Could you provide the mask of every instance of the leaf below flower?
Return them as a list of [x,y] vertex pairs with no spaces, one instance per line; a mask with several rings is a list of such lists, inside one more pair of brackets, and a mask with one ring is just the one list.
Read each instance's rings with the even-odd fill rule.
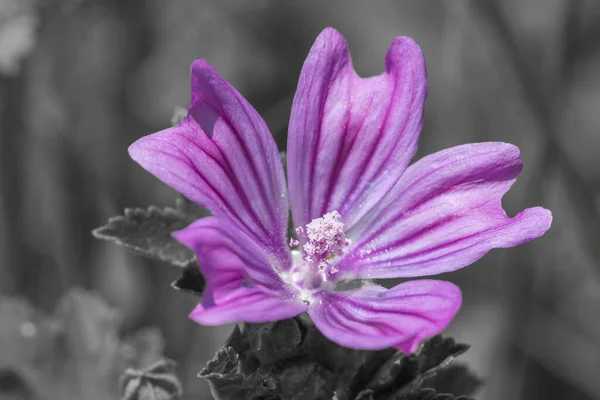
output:
[[[326,339],[305,316],[264,324],[246,324],[243,330],[236,326],[225,346],[199,375],[208,380],[215,398],[223,400],[240,398],[249,399],[275,398],[297,400],[303,399],[368,400],[406,399],[415,400],[447,400],[456,399],[450,394],[438,394],[433,388],[445,388],[442,373],[453,359],[468,349],[467,345],[456,343],[453,339],[437,336],[425,342],[416,354],[408,356],[398,350],[364,351],[344,348]],[[478,386],[478,380],[466,370],[453,369],[449,377],[468,384],[461,395],[469,393]],[[429,389],[422,389],[425,382]]]

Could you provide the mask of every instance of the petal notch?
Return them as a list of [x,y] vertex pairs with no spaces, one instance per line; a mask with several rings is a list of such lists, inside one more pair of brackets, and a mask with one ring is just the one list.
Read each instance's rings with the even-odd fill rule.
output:
[[130,156],[149,172],[193,201],[207,208],[216,216],[229,219],[266,249],[278,255],[284,264],[288,258],[285,241],[288,218],[288,204],[284,173],[275,142],[264,121],[248,102],[205,61],[200,60],[193,63],[191,73],[192,99],[187,116],[176,126],[140,139],[129,148]]
[[354,70],[346,42],[339,32],[329,28],[320,34],[310,52],[302,70],[291,112],[287,152],[289,189],[295,226],[301,226],[333,210],[339,210],[348,229],[375,204],[379,201],[399,178],[416,152],[418,138],[422,125],[424,101],[428,89],[423,55],[418,45],[411,38],[399,37],[394,39],[385,58],[385,72],[377,77],[360,78]]
[[388,278],[426,276],[456,270],[472,263],[485,255],[490,249],[516,246],[541,236],[549,229],[552,218],[550,211],[539,207],[527,209],[512,218],[508,217],[502,208],[501,199],[515,181],[522,168],[518,147],[504,143],[480,143],[458,146],[427,156],[410,166],[396,185],[377,206],[348,233],[354,245],[339,262],[340,278],[358,277],[367,278]]

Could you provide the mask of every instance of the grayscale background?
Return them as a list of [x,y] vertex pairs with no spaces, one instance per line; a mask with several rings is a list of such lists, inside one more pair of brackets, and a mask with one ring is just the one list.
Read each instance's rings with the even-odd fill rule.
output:
[[[498,0],[388,1],[308,0],[0,0],[0,295],[24,298],[43,312],[51,312],[60,296],[69,288],[79,286],[99,292],[122,316],[121,335],[154,325],[163,332],[166,355],[178,362],[178,371],[189,399],[209,399],[206,384],[195,376],[224,341],[232,327],[201,327],[186,318],[197,299],[174,291],[168,284],[179,275],[176,269],[132,255],[117,246],[94,239],[89,232],[126,207],[171,206],[176,194],[128,159],[127,146],[137,138],[169,126],[174,106],[187,106],[189,98],[189,66],[194,59],[205,58],[248,99],[266,119],[280,147],[284,149],[290,106],[302,63],[314,39],[325,26],[337,27],[348,40],[356,69],[363,77],[381,73],[386,50],[394,36],[411,36],[421,45],[427,60],[429,91],[419,156],[466,142],[503,141],[520,146],[525,170],[503,202],[510,215],[537,204],[553,210],[553,227],[543,238],[517,248],[494,251],[470,267],[442,276],[459,284],[464,292],[464,305],[447,333],[473,346],[463,358],[485,381],[479,400],[600,399],[600,2],[596,0]],[[0,344],[10,346],[1,336],[8,326],[5,318],[0,329]],[[0,347],[0,365],[7,350]]]

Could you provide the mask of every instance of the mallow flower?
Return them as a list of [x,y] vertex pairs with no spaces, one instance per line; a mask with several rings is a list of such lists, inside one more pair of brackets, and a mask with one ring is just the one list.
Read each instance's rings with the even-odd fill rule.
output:
[[[204,60],[195,61],[191,68],[191,102],[187,114],[178,125],[140,139],[128,149],[132,158],[148,171],[196,203],[209,209],[213,216],[200,219],[173,236],[195,252],[207,283],[201,303],[189,315],[200,324],[213,325],[242,321],[256,323],[286,319],[307,311],[317,328],[329,339],[349,348],[366,349],[398,348],[410,354],[422,340],[441,332],[457,313],[461,303],[461,290],[450,282],[429,279],[409,280],[388,289],[373,283],[380,279],[430,276],[463,268],[484,256],[490,249],[516,246],[541,236],[551,226],[551,212],[539,207],[529,208],[510,219],[502,209],[501,200],[523,169],[518,147],[500,142],[465,144],[429,155],[408,166],[416,151],[422,125],[427,82],[424,58],[420,47],[409,37],[394,38],[385,58],[385,73],[363,79],[354,71],[345,39],[335,29],[327,28],[318,36],[303,66],[291,111],[287,149],[287,183],[277,146],[263,119],[244,97]],[[288,236],[290,210],[296,235]]]

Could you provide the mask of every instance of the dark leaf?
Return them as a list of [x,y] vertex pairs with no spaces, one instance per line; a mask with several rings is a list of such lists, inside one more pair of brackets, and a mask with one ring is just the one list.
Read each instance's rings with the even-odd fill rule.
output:
[[[208,380],[217,399],[250,399],[275,398],[288,399],[380,400],[393,399],[399,396],[418,395],[426,378],[433,385],[432,378],[457,356],[466,350],[468,346],[456,343],[450,338],[435,337],[424,343],[416,354],[409,356],[392,348],[379,351],[362,351],[344,348],[325,338],[314,326],[308,317],[302,315],[295,318],[272,323],[256,324],[245,324],[243,330],[236,326],[225,346],[199,375]],[[431,394],[426,391],[423,396]]]
[[438,393],[432,389],[422,389],[403,395],[399,397],[394,397],[394,400],[473,400],[468,397],[462,396],[456,397],[450,394]]
[[199,376],[207,380],[211,389],[212,394],[216,400],[253,399],[278,399],[275,392],[276,386],[275,382],[270,378],[265,378],[257,372],[247,376],[237,373],[238,356],[233,348],[228,347],[220,349],[214,359],[207,364],[207,367],[200,372]]
[[443,369],[459,355],[468,350],[469,346],[464,344],[458,344],[451,338],[444,338],[439,335],[424,342],[416,353],[410,356],[406,356],[403,352],[398,352],[385,363],[368,386],[369,389],[373,389],[377,393],[394,393],[399,390],[405,392],[409,392],[421,388],[424,380],[434,376]]
[[361,392],[360,392],[356,398],[354,399],[357,400],[375,400],[375,393],[371,390],[365,390]]
[[339,383],[342,386],[347,386],[350,393],[356,393],[367,386],[382,366],[386,362],[396,354],[399,353],[394,349],[390,348],[381,351],[367,352],[362,362],[358,363],[358,368],[352,368],[351,371],[355,371],[345,379],[341,379]]
[[445,338],[439,335],[437,335],[423,343],[417,354],[419,373],[434,373],[436,368],[442,368],[449,364],[453,359],[467,351],[470,346],[466,344],[458,343],[457,344],[453,338]]
[[284,360],[293,356],[298,353],[302,338],[302,333],[300,327],[295,319],[288,319],[272,323],[260,324],[255,324],[248,329],[252,334],[253,339],[251,343],[252,349],[249,353],[255,355],[261,365],[269,365],[281,360]]
[[172,287],[178,290],[196,295],[201,296],[204,290],[205,286],[205,279],[199,268],[198,262],[191,262],[182,269],[180,278],[179,278],[171,284]]
[[110,218],[108,224],[94,230],[93,235],[97,238],[111,241],[132,251],[145,256],[170,263],[180,267],[184,267],[192,263],[195,258],[194,253],[171,236],[172,232],[183,229],[196,219],[195,216],[187,214],[179,209],[167,208],[161,209],[151,205],[147,210],[138,208],[134,209],[125,209],[125,215]]
[[225,343],[224,347],[232,347],[238,355],[239,354],[248,351],[249,345],[245,337],[238,325],[235,325],[233,331],[228,338]]
[[463,364],[458,364],[454,363],[440,372],[434,377],[427,379],[423,382],[423,387],[435,389],[438,392],[443,393],[447,393],[455,395],[472,395],[484,383],[476,376]]
[[372,380],[366,387],[377,392],[392,392],[406,385],[415,379],[419,372],[418,369],[418,362],[415,357],[406,356],[403,352],[396,352],[392,357],[387,360],[375,374]]

